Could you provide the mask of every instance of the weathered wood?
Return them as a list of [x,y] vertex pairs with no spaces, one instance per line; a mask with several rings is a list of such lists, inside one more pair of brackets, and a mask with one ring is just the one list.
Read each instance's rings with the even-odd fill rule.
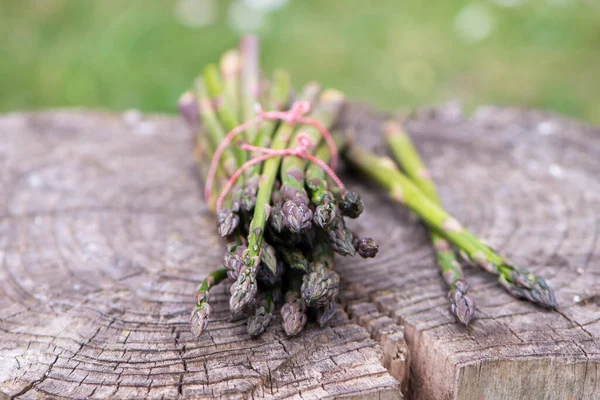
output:
[[34,399],[49,396],[56,398],[208,398],[320,398],[335,397],[400,399],[400,384],[383,368],[381,347],[340,309],[329,327],[321,329],[311,324],[300,336],[288,340],[277,317],[268,332],[254,341],[247,336],[244,321],[228,321],[228,288],[222,284],[211,297],[214,310],[208,332],[197,340],[190,335],[188,321],[193,292],[201,279],[220,262],[223,245],[214,232],[214,220],[204,208],[193,166],[190,134],[176,117],[157,117],[141,120],[131,113],[124,118],[116,114],[70,111],[4,115],[0,119],[0,159],[1,165],[0,218],[0,396]]
[[[455,106],[421,113],[407,125],[438,183],[445,206],[469,228],[525,266],[545,276],[556,289],[561,311],[552,313],[509,297],[491,278],[472,266],[464,269],[477,305],[477,320],[468,330],[456,324],[448,311],[444,288],[425,231],[410,212],[387,200],[376,188],[350,180],[365,196],[366,215],[353,223],[353,228],[382,242],[377,259],[340,259],[337,267],[344,281],[343,304],[353,322],[340,310],[331,328],[310,328],[298,338],[286,339],[276,322],[260,340],[248,340],[242,324],[227,321],[226,286],[215,292],[215,315],[207,336],[193,341],[186,324],[193,286],[218,262],[221,244],[212,232],[213,223],[201,204],[185,130],[173,118],[155,118],[126,127],[119,115],[76,112],[7,115],[0,119],[0,158],[2,165],[0,204],[0,241],[3,250],[0,289],[0,392],[32,399],[47,394],[69,397],[145,397],[206,397],[212,395],[235,397],[282,397],[300,394],[304,397],[339,396],[398,397],[399,379],[409,370],[401,359],[410,359],[410,399],[513,399],[600,398],[599,376],[600,344],[600,244],[600,131],[549,114],[483,107],[467,120]],[[378,114],[362,107],[351,107],[343,119],[365,145],[378,147]],[[402,325],[410,352],[403,346]]]
[[[386,199],[379,191],[365,189],[367,214],[360,218],[361,229],[381,240],[380,257],[366,263],[361,260],[348,260],[341,272],[355,301],[374,303],[381,314],[387,315],[405,327],[405,335],[411,354],[411,399],[600,399],[600,267],[600,130],[548,114],[507,108],[482,107],[467,120],[458,107],[452,106],[420,112],[407,126],[431,170],[447,208],[469,228],[521,264],[546,277],[556,290],[560,308],[558,312],[546,311],[528,303],[515,300],[500,288],[494,279],[474,267],[466,267],[465,272],[477,305],[477,319],[468,330],[456,324],[448,310],[444,286],[437,271],[424,227],[414,222],[414,215]],[[365,108],[355,108],[345,114],[344,123],[354,129],[358,143],[382,151],[378,124],[380,116]]]

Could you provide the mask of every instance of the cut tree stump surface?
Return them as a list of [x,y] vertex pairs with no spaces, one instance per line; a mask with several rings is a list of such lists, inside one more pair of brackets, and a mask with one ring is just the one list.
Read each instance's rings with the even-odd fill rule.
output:
[[[373,236],[381,243],[379,256],[371,260],[338,258],[336,268],[343,278],[342,307],[329,327],[308,326],[299,337],[287,339],[277,318],[261,338],[249,339],[243,321],[228,320],[227,284],[217,287],[210,299],[214,309],[207,334],[196,340],[187,328],[194,290],[204,275],[220,263],[222,242],[214,233],[214,221],[203,205],[193,163],[190,134],[177,117],[125,115],[74,110],[0,115],[0,256],[0,398],[107,398],[204,398],[214,396],[230,398],[401,398],[400,389],[408,388],[408,399],[600,399],[600,243],[600,131],[547,113],[484,106],[468,119],[453,105],[420,112],[406,124],[437,182],[445,205],[467,227],[524,266],[543,275],[556,290],[560,310],[554,313],[511,298],[492,278],[474,267],[464,267],[477,307],[477,320],[467,329],[455,323],[448,311],[445,287],[439,275],[425,229],[410,212],[388,200],[382,192],[348,172],[348,184],[362,193],[366,204],[365,215],[351,225],[363,235]],[[358,142],[382,151],[378,121],[382,116],[363,106],[348,106],[341,124],[352,129]]]

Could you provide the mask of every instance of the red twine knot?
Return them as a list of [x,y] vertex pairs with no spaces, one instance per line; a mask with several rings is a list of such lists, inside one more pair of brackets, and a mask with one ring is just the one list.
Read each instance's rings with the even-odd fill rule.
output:
[[303,101],[296,101],[288,111],[263,111],[259,104],[256,105],[257,117],[240,125],[227,134],[215,152],[208,172],[205,187],[205,197],[207,201],[210,197],[217,167],[224,150],[231,144],[233,139],[247,129],[258,124],[264,120],[281,120],[291,125],[295,125],[300,123],[313,126],[321,133],[329,148],[331,156],[331,167],[321,160],[311,155],[309,151],[313,149],[314,144],[309,135],[303,131],[297,135],[297,145],[295,149],[276,150],[254,146],[244,143],[239,146],[244,150],[256,152],[264,154],[246,162],[233,174],[217,200],[217,211],[220,212],[224,200],[237,180],[245,170],[254,165],[273,157],[282,156],[295,156],[300,157],[318,165],[326,172],[341,189],[345,187],[333,170],[337,164],[338,155],[337,148],[328,130],[318,121],[304,116],[311,111],[311,102]]

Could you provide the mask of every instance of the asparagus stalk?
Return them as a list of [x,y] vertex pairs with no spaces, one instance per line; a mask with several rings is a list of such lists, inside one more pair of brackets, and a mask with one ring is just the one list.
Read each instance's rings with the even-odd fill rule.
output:
[[407,206],[421,217],[429,226],[462,251],[474,262],[487,271],[499,275],[499,283],[512,295],[519,298],[523,298],[548,308],[558,308],[553,292],[544,279],[510,262],[465,229],[459,222],[426,196],[410,179],[400,172],[392,160],[387,157],[380,157],[356,146],[350,146],[345,153],[347,160],[360,171],[371,178],[388,191],[392,199]]
[[196,301],[196,306],[192,312],[190,319],[190,324],[192,333],[195,337],[199,337],[206,329],[208,324],[208,320],[211,310],[208,300],[209,296],[209,290],[216,285],[217,285],[227,277],[227,270],[223,268],[213,272],[206,277],[198,287],[195,299]]
[[354,256],[356,252],[356,249],[354,245],[354,236],[350,230],[346,226],[343,217],[340,213],[336,213],[331,223],[325,228],[326,240],[334,251],[343,256]]
[[[198,135],[199,145],[207,150],[203,158],[205,160],[210,160],[214,151],[225,137],[225,133],[218,119],[207,91],[203,78],[198,78],[195,83],[195,88],[198,101],[198,109],[208,136],[209,142],[204,135]],[[241,189],[237,186],[232,196],[226,200],[223,211],[217,217],[217,225],[219,234],[223,237],[232,234],[239,223],[239,218],[236,213],[239,208],[239,198]],[[232,150],[228,149],[223,154],[221,163],[217,172],[217,179],[221,178],[222,181],[225,177],[224,174],[231,176],[237,168],[238,163]],[[216,197],[218,197],[218,189],[213,192],[214,200],[208,203],[216,203]],[[206,167],[203,167],[201,173],[206,177]]]
[[[285,200],[282,209],[285,225],[292,233],[301,233],[310,229],[313,217],[313,213],[309,207],[309,199],[305,187],[305,178],[306,160],[296,157],[289,157],[283,160],[281,170],[281,192]],[[337,118],[342,106],[344,102],[344,96],[340,91],[330,89],[323,92],[319,99],[318,103],[311,113],[310,117],[318,121],[327,128],[331,127]],[[322,138],[319,130],[312,126],[306,126],[301,131],[307,134],[313,144],[318,145]],[[296,146],[296,140],[290,141],[290,147]]]
[[[467,294],[468,286],[464,278],[462,268],[456,257],[448,241],[434,230],[429,228],[430,236],[443,277],[449,288],[448,298],[450,303],[450,311],[456,317],[458,321],[466,325],[473,319],[475,310],[474,300]],[[432,201],[441,207],[441,202],[434,183],[411,140],[409,135],[403,131],[402,127],[397,121],[388,121],[384,126],[387,142],[396,160],[408,176],[422,191]]]
[[220,67],[224,85],[224,93],[226,100],[230,106],[234,116],[239,120],[241,115],[240,92],[240,80],[241,58],[240,54],[238,50],[229,50],[221,56]]
[[[204,77],[208,95],[216,111],[224,131],[227,133],[239,125],[239,121],[235,113],[233,103],[236,103],[235,98],[231,103],[225,94],[225,90],[223,81],[216,66],[211,64],[204,69]],[[232,192],[233,206],[234,210],[239,210],[240,200],[243,193],[244,181],[243,176],[236,181],[236,186]],[[242,137],[236,137],[233,141],[235,145],[232,150],[236,160],[236,166],[239,167],[246,161],[247,157],[246,152],[237,146],[242,141]]]
[[[321,228],[325,229],[331,225],[336,215],[336,204],[335,197],[332,192],[328,190],[328,183],[325,171],[318,165],[310,163],[306,169],[305,178],[306,185],[310,191],[312,204],[316,207],[313,216],[313,222]],[[330,161],[330,152],[327,143],[322,143],[315,153],[315,157],[327,163]]]
[[[270,90],[268,103],[266,105],[269,110],[282,110],[287,106],[290,94],[290,77],[286,70],[275,70],[273,77],[273,85]],[[243,195],[241,201],[241,206],[243,210],[252,211],[256,202],[256,197],[261,169],[261,166],[257,164],[247,170],[247,179]],[[258,147],[268,148],[269,147],[276,125],[275,121],[266,120],[262,122],[260,130],[253,144]],[[259,155],[253,153],[252,158]]]
[[[197,168],[200,176],[202,177],[206,176],[209,166],[210,159],[214,151],[215,147],[204,133],[200,131],[200,118],[198,102],[195,96],[189,91],[183,94],[179,100],[179,109],[180,113],[190,128],[194,133],[196,140],[196,147],[194,153]],[[215,174],[216,187],[224,187],[227,181],[225,172],[221,164]],[[212,195],[208,202],[208,209],[215,211],[217,198],[217,190]],[[235,215],[230,215],[229,225],[236,225]]]
[[[245,270],[238,277],[235,283],[231,286],[230,309],[233,315],[237,315],[253,301],[257,290],[256,277],[257,269],[260,262],[259,254],[265,230],[265,225],[270,213],[270,201],[277,172],[281,163],[281,157],[275,157],[265,161],[257,195],[257,199],[253,217],[249,227],[248,250],[245,256]],[[271,148],[275,150],[285,149],[295,127],[283,122],[279,127],[271,144]],[[307,85],[302,94],[302,99],[312,102],[318,93],[313,86]]]

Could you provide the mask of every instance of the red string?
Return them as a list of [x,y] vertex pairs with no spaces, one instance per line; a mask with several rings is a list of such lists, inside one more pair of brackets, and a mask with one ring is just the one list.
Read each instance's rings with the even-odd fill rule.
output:
[[316,164],[320,167],[327,173],[340,189],[346,188],[343,183],[330,166],[322,160],[315,157],[307,152],[313,148],[313,142],[308,134],[303,132],[298,135],[297,140],[298,145],[292,149],[277,150],[255,146],[247,144],[242,144],[241,148],[246,151],[251,151],[265,154],[250,160],[243,164],[232,176],[217,200],[217,212],[221,211],[224,200],[235,183],[245,170],[254,165],[274,157],[283,156],[293,156],[302,158]]
[[[325,165],[330,172],[327,172],[338,185],[342,187],[341,182],[338,178],[334,179],[335,173],[332,171],[337,167],[338,157],[338,153],[337,148],[330,133],[325,126],[315,119],[304,117],[311,109],[310,102],[304,101],[299,101],[294,103],[289,111],[274,111],[264,112],[257,103],[257,116],[233,129],[226,136],[215,151],[207,176],[205,187],[205,198],[207,202],[211,195],[216,171],[223,153],[231,144],[234,138],[249,128],[257,125],[265,120],[281,120],[291,125],[301,124],[305,124],[313,126],[321,133],[329,148],[331,156],[330,167],[325,163],[319,160],[318,166]],[[317,160],[305,151],[303,155],[295,154],[312,162],[311,158]],[[247,166],[253,159],[243,165],[236,173],[243,168],[242,172],[249,167],[259,162],[254,162]],[[255,151],[265,153],[264,150],[271,150],[252,146]],[[276,154],[284,156],[293,154]],[[229,181],[226,189],[230,188]],[[244,144],[242,148],[250,145]],[[236,175],[236,181],[240,175]],[[292,148],[290,151],[297,150]]]

